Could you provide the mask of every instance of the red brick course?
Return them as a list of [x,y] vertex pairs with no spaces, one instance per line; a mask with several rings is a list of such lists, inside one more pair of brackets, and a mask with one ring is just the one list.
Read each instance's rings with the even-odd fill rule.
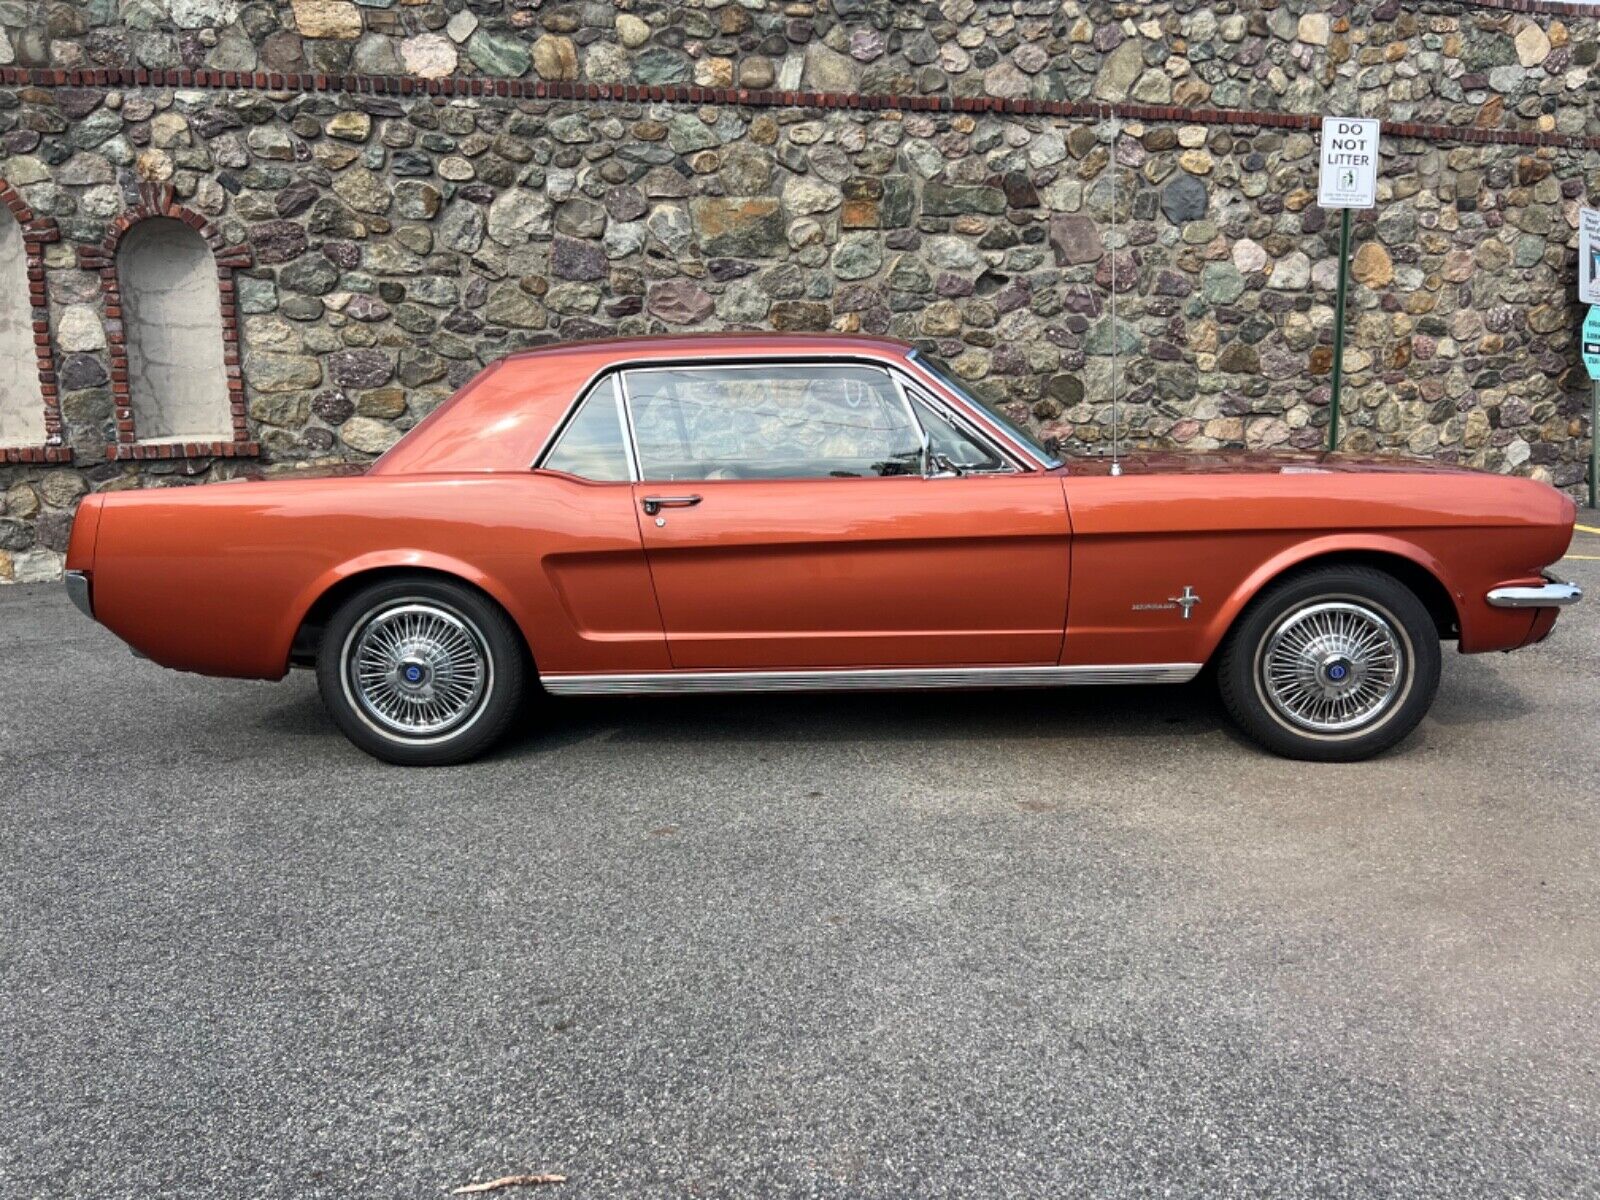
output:
[[[430,79],[391,76],[242,73],[200,69],[110,69],[76,70],[0,67],[0,84],[47,87],[128,86],[240,88],[280,91],[330,91],[398,95],[491,95],[503,98],[707,104],[759,107],[998,113],[1098,120],[1117,118],[1143,121],[1308,129],[1319,128],[1322,115],[1085,101],[910,95],[881,95],[717,88],[687,85],[592,84],[470,76]],[[1385,125],[1396,136],[1429,140],[1600,150],[1600,136],[1406,122]],[[1548,0],[1479,0],[1480,5],[1530,13],[1559,12],[1584,13],[1584,8]]]

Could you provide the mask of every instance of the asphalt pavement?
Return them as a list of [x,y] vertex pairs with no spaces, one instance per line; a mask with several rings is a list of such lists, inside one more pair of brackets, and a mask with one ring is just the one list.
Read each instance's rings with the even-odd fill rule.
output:
[[1299,1196],[1593,1197],[1600,1183],[1600,533],[1579,536],[1562,570],[1591,590],[1545,645],[1508,656],[1447,657],[1439,702],[1419,732],[1377,762],[1324,767],[1273,759],[1231,733],[1206,686],[957,695],[574,701],[548,704],[492,759],[457,769],[409,772],[369,760],[336,733],[303,671],[276,685],[197,679],[139,661],[50,587],[0,587],[0,1197],[439,1197],[465,1182],[552,1171],[568,1183],[504,1197]]

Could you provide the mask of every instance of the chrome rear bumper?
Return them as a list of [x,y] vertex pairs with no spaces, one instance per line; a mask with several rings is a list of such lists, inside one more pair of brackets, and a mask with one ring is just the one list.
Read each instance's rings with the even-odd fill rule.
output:
[[92,620],[94,616],[92,604],[91,585],[88,575],[81,571],[70,570],[65,573],[64,584],[69,598],[77,609]]
[[1492,606],[1502,608],[1525,608],[1566,607],[1582,600],[1582,590],[1578,585],[1563,581],[1545,572],[1546,583],[1539,585],[1504,586],[1493,589],[1487,594],[1487,602]]

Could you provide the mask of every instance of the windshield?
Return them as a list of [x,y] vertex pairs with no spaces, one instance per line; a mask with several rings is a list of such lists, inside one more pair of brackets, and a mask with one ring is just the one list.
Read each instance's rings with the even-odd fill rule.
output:
[[1044,445],[1036,433],[1017,422],[996,406],[987,403],[962,384],[942,361],[920,350],[913,350],[909,357],[923,367],[949,390],[983,413],[1009,433],[1018,441],[1029,448],[1050,467],[1061,466],[1060,458]]

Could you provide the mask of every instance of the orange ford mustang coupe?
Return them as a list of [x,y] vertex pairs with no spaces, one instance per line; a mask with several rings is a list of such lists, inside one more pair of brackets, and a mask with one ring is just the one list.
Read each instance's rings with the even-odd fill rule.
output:
[[1543,483],[1415,462],[1330,455],[1130,454],[1116,474],[1103,459],[1062,460],[1032,435],[975,400],[931,358],[897,341],[843,336],[713,335],[575,344],[517,353],[487,368],[363,473],[90,495],[79,508],[70,543],[67,586],[76,604],[157,664],[210,675],[278,679],[292,666],[314,666],[331,716],[362,749],[399,764],[444,764],[478,755],[504,732],[533,686],[553,695],[1182,683],[1212,664],[1228,710],[1248,734],[1280,755],[1354,761],[1390,746],[1417,726],[1437,692],[1442,638],[1468,653],[1514,649],[1543,639],[1580,590],[1543,572],[1569,545],[1576,507]]

